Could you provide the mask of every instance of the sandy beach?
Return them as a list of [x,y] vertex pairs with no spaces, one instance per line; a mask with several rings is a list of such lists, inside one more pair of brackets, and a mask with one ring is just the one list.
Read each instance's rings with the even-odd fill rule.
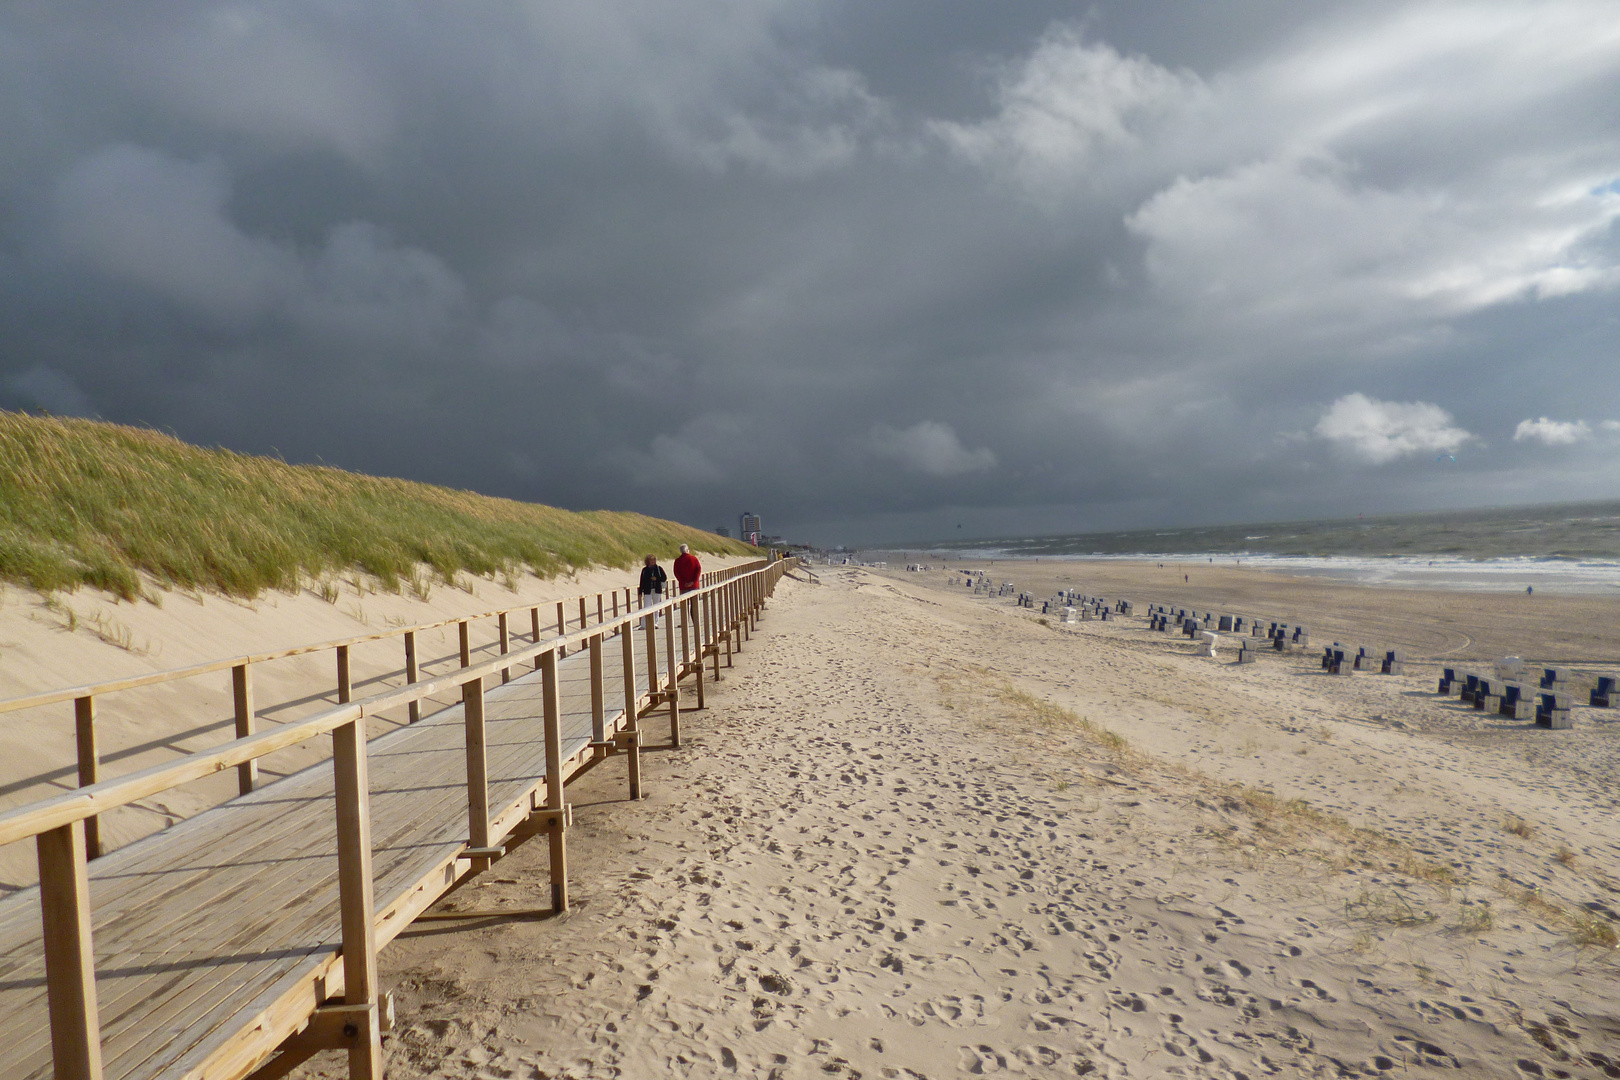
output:
[[[1244,1077],[1405,1074],[1491,1077],[1620,1075],[1614,934],[1620,927],[1620,825],[1615,817],[1620,713],[1577,708],[1574,730],[1554,733],[1483,716],[1435,695],[1426,665],[1403,677],[1322,675],[1310,654],[1237,667],[1131,621],[1047,626],[1022,609],[945,586],[945,576],[822,567],[818,585],[785,580],[747,651],[687,726],[684,749],[646,755],[647,800],[627,803],[622,772],[610,762],[571,788],[574,910],[559,919],[500,915],[545,907],[545,851],[523,847],[438,906],[489,917],[419,922],[381,956],[400,1022],[386,1044],[395,1077],[942,1076],[969,1074]],[[1422,596],[1392,617],[1427,626]],[[341,1076],[338,1062],[316,1059],[302,1075]]]

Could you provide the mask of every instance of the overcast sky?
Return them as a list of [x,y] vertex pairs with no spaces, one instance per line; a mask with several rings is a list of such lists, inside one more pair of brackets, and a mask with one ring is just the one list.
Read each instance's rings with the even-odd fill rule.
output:
[[1620,8],[1611,0],[1497,3],[880,0],[415,0],[283,0],[225,3],[10,0],[0,11],[0,405],[158,426],[189,440],[580,508],[638,509],[710,529],[753,509],[771,532],[827,543],[1021,534],[1620,496]]

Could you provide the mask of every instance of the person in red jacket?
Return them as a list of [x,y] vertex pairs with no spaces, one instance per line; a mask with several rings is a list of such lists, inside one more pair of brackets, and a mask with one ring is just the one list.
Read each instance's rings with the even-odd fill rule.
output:
[[688,545],[682,544],[680,548],[680,554],[674,561],[673,568],[680,592],[684,593],[696,590],[700,585],[702,569],[699,559],[691,553]]

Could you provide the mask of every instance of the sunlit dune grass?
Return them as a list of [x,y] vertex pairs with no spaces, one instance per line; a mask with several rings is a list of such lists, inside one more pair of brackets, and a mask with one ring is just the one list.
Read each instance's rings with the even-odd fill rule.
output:
[[413,581],[420,590],[423,564],[447,582],[460,570],[482,575],[528,569],[544,577],[589,565],[626,566],[650,552],[668,558],[683,541],[702,553],[743,554],[753,549],[710,533],[632,512],[575,512],[423,484],[192,446],[159,432],[92,421],[0,412],[0,578],[46,592],[89,584],[129,599],[140,595],[142,571],[165,584],[250,598],[268,589],[297,589],[302,577],[349,569],[365,570],[393,590]]

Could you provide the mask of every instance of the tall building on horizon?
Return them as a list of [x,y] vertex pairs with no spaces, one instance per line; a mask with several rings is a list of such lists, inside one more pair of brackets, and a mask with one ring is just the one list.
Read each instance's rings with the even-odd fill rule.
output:
[[758,545],[762,531],[761,519],[756,515],[744,510],[739,519],[739,538],[751,544]]

